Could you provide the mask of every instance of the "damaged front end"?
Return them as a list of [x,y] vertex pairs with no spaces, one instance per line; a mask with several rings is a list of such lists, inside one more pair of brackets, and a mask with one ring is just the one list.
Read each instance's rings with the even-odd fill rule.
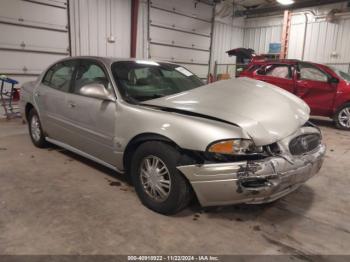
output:
[[250,159],[227,162],[206,163],[180,166],[178,168],[189,180],[202,206],[208,206],[241,203],[264,203],[273,201],[293,191],[319,171],[322,165],[326,149],[321,142],[321,136],[320,132],[317,128],[309,126],[304,126],[292,135],[273,144],[269,145],[263,147],[263,153]]

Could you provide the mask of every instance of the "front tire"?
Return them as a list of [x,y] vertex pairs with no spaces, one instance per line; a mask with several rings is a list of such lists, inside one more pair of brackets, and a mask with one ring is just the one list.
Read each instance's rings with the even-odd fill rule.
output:
[[338,129],[346,130],[350,131],[350,103],[345,104],[339,108],[335,114],[334,119],[335,124]]
[[159,213],[167,215],[177,213],[188,205],[191,199],[191,188],[189,184],[177,168],[181,155],[176,149],[169,145],[161,142],[145,142],[138,147],[132,159],[131,168],[131,176],[138,196],[143,204],[147,207]]
[[47,147],[48,144],[45,138],[43,130],[41,124],[38,114],[35,109],[32,109],[29,113],[28,119],[28,123],[29,133],[32,141],[35,146],[39,148],[43,148]]

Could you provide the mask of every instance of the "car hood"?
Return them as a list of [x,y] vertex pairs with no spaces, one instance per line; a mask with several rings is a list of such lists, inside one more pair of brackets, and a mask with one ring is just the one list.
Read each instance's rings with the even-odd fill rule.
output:
[[184,92],[173,95],[146,101],[143,104],[164,108],[184,113],[188,112],[196,115],[206,116],[234,124],[242,128],[254,141],[256,145],[266,145],[282,139],[293,133],[309,119],[310,108],[302,100],[290,93],[273,85],[264,82],[246,78],[235,78],[237,79],[223,80]]

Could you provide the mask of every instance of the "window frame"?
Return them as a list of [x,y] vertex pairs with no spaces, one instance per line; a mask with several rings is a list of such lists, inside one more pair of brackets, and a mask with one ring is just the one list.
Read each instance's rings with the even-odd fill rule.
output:
[[265,66],[262,64],[253,64],[244,70],[248,71],[246,72],[253,73],[257,73],[258,69],[259,70],[263,67]]
[[107,79],[112,88],[112,94],[117,101],[117,95],[114,86],[113,81],[112,81],[107,69],[105,65],[100,61],[96,59],[90,58],[79,58],[78,60],[77,58],[77,63],[75,72],[72,78],[71,85],[69,91],[70,94],[86,97],[92,98],[95,99],[99,99],[89,96],[87,96],[77,93],[74,92],[74,86],[76,79],[77,74],[80,66],[83,62],[89,62],[94,64],[100,67],[106,76]]
[[[297,65],[297,80],[306,81],[313,81],[323,83],[329,83],[330,78],[332,78],[329,74],[320,68],[312,64],[305,62],[299,62]],[[311,79],[305,79],[301,78],[300,66],[302,65],[306,65],[306,67],[313,68],[326,75],[327,79],[326,81],[315,80]]]
[[[77,59],[70,59],[66,60],[60,61],[54,64],[47,69],[42,79],[41,80],[41,84],[42,84],[54,90],[59,91],[65,93],[69,93],[71,89],[72,85],[72,80],[76,73],[77,67],[78,62]],[[51,69],[55,68],[56,67],[61,64],[65,65],[63,64],[65,63],[72,63],[74,68],[71,77],[70,77],[68,89],[66,91],[64,90],[58,89],[54,87],[51,85],[52,77],[52,76],[55,71],[54,70],[51,76],[49,82],[46,82],[45,80]]]
[[[274,78],[285,80],[293,80],[293,71],[292,66],[291,64],[279,63],[269,63],[264,65],[257,70],[256,69],[256,74],[260,76],[262,76]],[[264,68],[264,71],[268,66],[272,66],[274,67],[273,69],[277,67],[287,67],[289,76],[289,78],[285,78],[269,75],[265,74],[261,74],[257,72],[263,68]]]

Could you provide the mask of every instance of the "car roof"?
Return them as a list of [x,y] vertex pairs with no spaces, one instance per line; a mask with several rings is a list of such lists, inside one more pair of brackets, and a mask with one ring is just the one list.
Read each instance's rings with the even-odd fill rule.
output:
[[279,63],[288,64],[294,64],[298,62],[302,62],[300,60],[292,59],[287,59],[271,60],[259,60],[261,59],[254,60],[253,58],[252,63],[253,64],[281,64]]
[[252,60],[251,64],[257,64],[261,65],[266,64],[289,64],[304,63],[308,63],[318,67],[327,67],[327,65],[317,63],[308,61],[304,61],[296,59],[280,59],[276,60]]
[[163,63],[178,65],[175,63],[174,63],[167,61],[153,60],[149,59],[135,58],[122,58],[116,57],[98,56],[73,56],[71,57],[67,57],[59,61],[65,61],[79,59],[91,59],[99,61],[106,64],[111,64],[115,62],[122,61],[145,61]]

